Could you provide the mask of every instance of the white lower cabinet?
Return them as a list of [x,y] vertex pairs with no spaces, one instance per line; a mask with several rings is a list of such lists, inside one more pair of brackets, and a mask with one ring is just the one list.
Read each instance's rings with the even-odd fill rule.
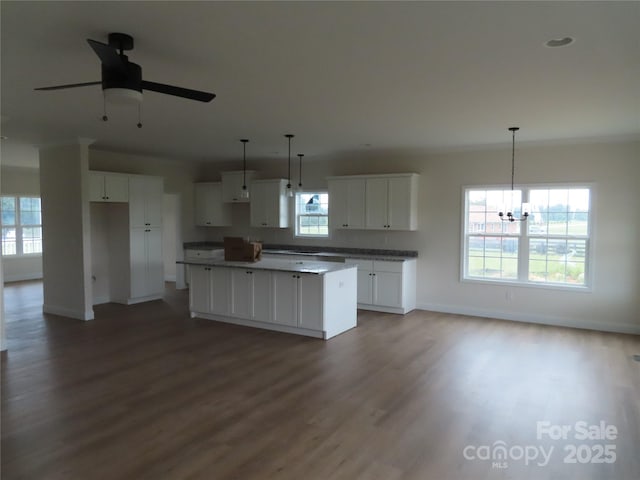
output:
[[358,308],[372,310],[403,314],[415,309],[416,297],[416,260],[391,261],[346,259],[345,263],[356,265],[358,269]]
[[189,272],[190,277],[189,281],[190,287],[190,310],[210,314],[216,314],[225,315],[231,313],[231,307],[230,303],[231,295],[231,285],[230,285],[232,269],[226,268],[212,267],[200,265],[190,265]]
[[230,306],[232,292],[231,277],[232,269],[228,268],[211,268],[210,272],[211,280],[211,286],[210,293],[211,297],[210,308],[210,312],[214,314],[225,315],[231,313],[231,304]]
[[210,303],[211,277],[210,271],[212,267],[208,267],[200,265],[189,265],[189,295],[190,307],[192,311],[196,311],[204,313],[211,313]]
[[190,305],[191,315],[216,320],[323,338],[327,339],[356,326],[357,320],[356,304],[357,272],[355,268],[350,268],[328,272],[324,274],[309,274],[275,270],[211,266],[190,264]]
[[251,269],[232,269],[231,274],[231,280],[232,304],[231,314],[237,317],[267,322],[271,321],[271,276],[269,272]]
[[323,322],[323,293],[322,276],[310,274],[286,272],[273,272],[273,281],[275,308],[274,322],[297,327],[321,331]]

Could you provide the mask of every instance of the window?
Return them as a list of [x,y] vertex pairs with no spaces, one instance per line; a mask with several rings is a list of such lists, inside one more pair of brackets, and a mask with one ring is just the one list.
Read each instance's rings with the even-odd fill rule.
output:
[[301,237],[328,237],[329,233],[328,222],[328,194],[321,192],[296,192],[295,211],[295,235]]
[[[564,286],[588,286],[590,224],[590,205],[591,189],[587,187],[561,187],[545,188],[532,187],[516,190],[471,188],[465,189],[465,212],[463,279],[512,282]],[[526,222],[502,222],[497,214],[503,207],[509,210],[512,206],[518,206],[523,202],[528,202],[531,206],[530,216]],[[516,208],[514,214],[519,217],[521,212]]]
[[2,251],[2,255],[6,256],[19,255],[38,254],[42,252],[41,206],[39,197],[1,196]]

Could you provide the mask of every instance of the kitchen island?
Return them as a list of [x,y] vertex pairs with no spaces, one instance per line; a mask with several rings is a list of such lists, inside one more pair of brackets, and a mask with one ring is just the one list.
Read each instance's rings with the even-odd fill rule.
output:
[[256,262],[225,261],[222,257],[181,261],[189,267],[189,282],[190,286],[189,305],[191,316],[230,323],[327,339],[357,326],[357,267],[343,263],[266,258]]

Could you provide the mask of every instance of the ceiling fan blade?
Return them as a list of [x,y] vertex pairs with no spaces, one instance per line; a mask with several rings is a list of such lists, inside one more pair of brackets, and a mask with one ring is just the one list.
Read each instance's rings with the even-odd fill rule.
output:
[[93,40],[87,38],[87,41],[91,47],[101,60],[102,64],[111,69],[117,69],[126,75],[127,71],[124,61],[114,48],[107,44]]
[[90,82],[71,84],[54,86],[37,88],[33,89],[35,90],[44,90],[42,91],[56,90],[72,88],[87,86],[95,85],[99,85],[103,82],[99,81],[94,81],[96,82]]
[[178,87],[164,84],[146,81],[142,80],[141,85],[142,89],[185,98],[203,102],[209,102],[217,95],[211,93]]

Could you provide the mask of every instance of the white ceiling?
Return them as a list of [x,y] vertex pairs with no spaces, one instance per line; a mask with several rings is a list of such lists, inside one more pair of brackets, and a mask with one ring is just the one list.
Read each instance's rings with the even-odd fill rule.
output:
[[[1,2],[1,98],[3,143],[42,145],[82,137],[94,138],[99,148],[191,159],[222,160],[241,158],[240,138],[249,137],[248,156],[255,158],[287,155],[284,133],[294,133],[293,153],[305,153],[308,158],[363,149],[410,150],[438,150],[510,143],[509,125],[521,126],[518,141],[535,142],[640,136],[640,2],[91,2]],[[109,122],[101,122],[103,104],[100,86],[36,93],[35,87],[100,80],[100,64],[85,38],[106,42],[108,32],[126,32],[135,38],[135,48],[128,57],[143,67],[143,79],[214,92],[218,95],[211,103],[200,103],[146,91],[143,104],[143,129],[135,128],[138,120],[136,107],[108,107]],[[574,36],[573,45],[554,49],[543,46],[548,39]]]

